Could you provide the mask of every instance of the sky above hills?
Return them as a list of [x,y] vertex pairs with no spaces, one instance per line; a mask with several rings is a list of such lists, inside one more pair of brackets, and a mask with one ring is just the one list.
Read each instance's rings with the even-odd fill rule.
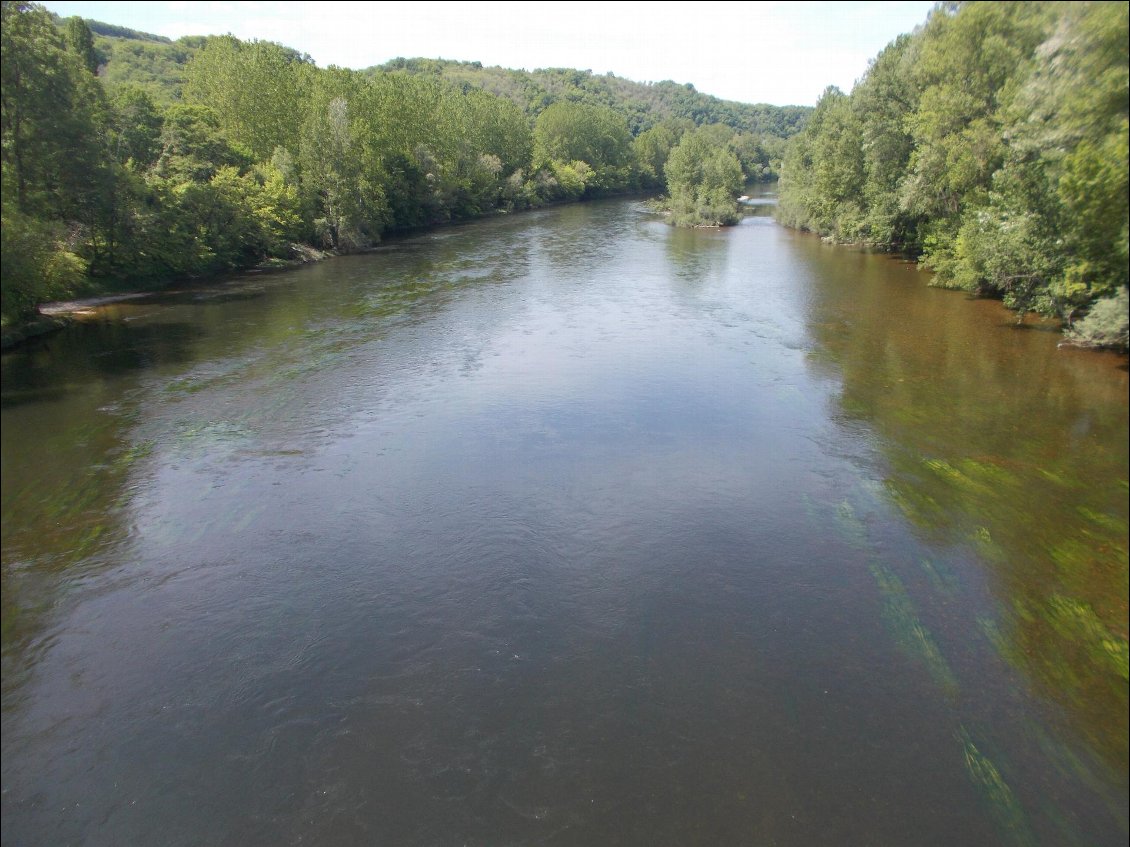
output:
[[63,16],[75,15],[166,36],[230,33],[240,38],[276,41],[311,55],[319,66],[368,67],[398,57],[446,58],[514,68],[566,67],[611,73],[638,81],[675,80],[724,99],[780,105],[813,105],[826,86],[835,84],[847,92],[865,71],[869,60],[896,36],[925,22],[934,2],[718,2],[712,3],[516,2],[233,2],[229,0],[169,2],[44,2],[44,7]]

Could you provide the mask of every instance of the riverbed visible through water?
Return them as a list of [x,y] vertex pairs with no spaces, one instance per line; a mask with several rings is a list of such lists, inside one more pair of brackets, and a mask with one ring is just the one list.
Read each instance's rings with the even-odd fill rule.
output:
[[632,199],[553,208],[437,230],[284,273],[253,275],[102,307],[94,317],[2,358],[3,838],[4,845],[1125,845],[1127,837],[1127,660],[1128,376],[1125,357],[1060,348],[1054,328],[1030,320],[1022,327],[998,304],[931,287],[912,263],[829,244],[776,225],[765,205],[728,230],[673,230]]

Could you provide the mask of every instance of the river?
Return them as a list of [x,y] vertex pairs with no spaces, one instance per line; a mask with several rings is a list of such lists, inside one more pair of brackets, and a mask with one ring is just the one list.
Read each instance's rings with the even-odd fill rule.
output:
[[1127,662],[1128,376],[1125,357],[1058,348],[1054,328],[1031,321],[1019,329],[1001,305],[930,287],[913,264],[838,246],[777,226],[764,205],[731,230],[672,230],[630,199],[559,207],[441,229],[285,273],[246,276],[104,307],[74,328],[2,357],[3,837],[4,845],[594,844],[751,845],[1125,845],[1127,836]]

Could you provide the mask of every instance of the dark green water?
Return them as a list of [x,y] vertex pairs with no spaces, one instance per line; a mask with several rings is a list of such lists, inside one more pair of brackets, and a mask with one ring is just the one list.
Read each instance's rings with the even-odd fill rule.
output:
[[925,287],[925,276],[903,262],[826,245],[755,215],[731,231],[672,231],[627,200],[554,209],[429,233],[369,254],[101,309],[96,319],[3,359],[3,841],[5,845],[545,844],[550,845],[1125,845],[1127,834],[1127,371],[1125,358],[1058,349],[1046,328],[1015,329],[1000,306]]

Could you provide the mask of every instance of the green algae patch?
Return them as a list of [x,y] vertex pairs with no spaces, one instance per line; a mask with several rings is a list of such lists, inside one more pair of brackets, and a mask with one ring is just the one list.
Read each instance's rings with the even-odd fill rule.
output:
[[134,445],[116,457],[113,461],[113,465],[114,469],[123,471],[127,470],[140,461],[152,455],[156,447],[156,441],[153,439],[146,439]]
[[962,747],[966,771],[988,812],[1006,843],[1018,847],[1025,847],[1035,842],[1027,817],[1022,806],[993,761],[978,748],[963,724],[955,735]]
[[1078,645],[1095,666],[1100,667],[1126,681],[1130,681],[1130,647],[1126,638],[1115,635],[1103,624],[1091,606],[1072,598],[1056,595],[1048,601],[1048,621],[1061,638]]
[[959,587],[959,581],[957,575],[945,563],[922,557],[919,561],[920,566],[931,586],[935,591],[948,596],[954,595]]
[[1007,558],[1004,548],[997,543],[988,527],[984,526],[979,526],[970,534],[969,539],[977,553],[987,562],[1003,563]]
[[1091,509],[1082,505],[1077,507],[1077,511],[1087,520],[1096,525],[1112,533],[1120,534],[1124,536],[1128,534],[1128,525],[1126,520],[1124,519]]
[[842,539],[851,546],[861,548],[867,545],[867,534],[865,525],[859,518],[851,504],[846,499],[837,506],[835,518],[837,529]]
[[986,616],[982,616],[977,619],[978,628],[999,656],[1005,660],[1011,662],[1015,661],[1010,645],[996,620]]
[[886,484],[886,490],[890,499],[909,522],[920,529],[933,530],[946,526],[950,520],[946,512],[938,501],[917,486],[889,479]]
[[895,641],[905,653],[923,664],[930,675],[948,696],[955,697],[959,690],[956,678],[928,629],[922,624],[914,604],[901,580],[894,572],[877,562],[872,562],[869,567],[879,589],[883,602],[883,620]]

